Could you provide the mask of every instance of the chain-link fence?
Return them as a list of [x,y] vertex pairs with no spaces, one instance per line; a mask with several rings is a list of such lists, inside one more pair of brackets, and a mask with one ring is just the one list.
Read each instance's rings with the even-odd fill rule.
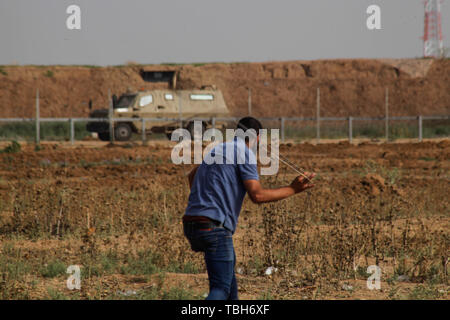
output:
[[[315,104],[316,114],[311,117],[258,117],[266,128],[280,128],[280,139],[284,141],[291,140],[295,141],[312,140],[319,142],[323,139],[347,139],[351,142],[357,138],[394,140],[399,138],[416,139],[450,137],[450,115],[422,116],[423,115],[393,116],[389,115],[390,98],[388,89],[381,95],[378,104],[382,104],[385,112],[383,116],[373,117],[350,116],[346,117],[325,117],[327,107],[330,103],[328,94],[325,98],[318,87]],[[35,98],[35,112],[33,118],[0,118],[0,140],[17,140],[34,141],[38,143],[42,140],[55,141],[72,141],[81,140],[92,136],[85,126],[90,122],[102,122],[111,129],[122,122],[139,123],[139,127],[143,127],[139,134],[134,134],[131,139],[146,141],[150,139],[167,139],[165,134],[151,133],[150,127],[159,122],[173,122],[178,127],[187,127],[189,123],[195,120],[200,120],[213,126],[217,123],[227,123],[226,127],[235,128],[238,118],[184,118],[177,115],[173,118],[113,118],[114,112],[105,118],[85,118],[79,117],[57,118],[40,118],[40,107],[41,99],[38,91]],[[251,90],[246,98],[248,105],[248,114],[252,114],[252,107]],[[109,107],[111,112],[113,107],[112,101]],[[113,142],[115,135],[110,135]]]
[[[391,119],[359,117],[339,118],[289,118],[285,117],[277,118],[261,118],[263,127],[269,129],[280,129],[280,138],[282,142],[289,140],[299,141],[315,139],[318,143],[322,139],[347,139],[351,142],[354,139],[364,138],[369,139],[382,139],[393,140],[402,138],[417,139],[421,141],[425,138],[438,138],[450,136],[450,116],[406,116],[404,117],[395,117]],[[41,140],[56,141],[69,141],[73,143],[77,140],[81,140],[92,135],[86,129],[86,123],[91,122],[112,122],[116,125],[117,123],[138,121],[146,127],[149,123],[166,122],[182,123],[184,127],[189,123],[196,120],[210,123],[225,122],[229,128],[235,128],[238,118],[196,118],[184,119],[180,122],[180,118],[142,118],[138,120],[134,118],[54,118],[28,119],[12,118],[8,119],[2,118],[0,122],[0,140],[20,140],[41,142]],[[148,132],[143,131],[132,139],[145,141],[149,139]],[[161,139],[162,135],[158,135],[156,139]]]

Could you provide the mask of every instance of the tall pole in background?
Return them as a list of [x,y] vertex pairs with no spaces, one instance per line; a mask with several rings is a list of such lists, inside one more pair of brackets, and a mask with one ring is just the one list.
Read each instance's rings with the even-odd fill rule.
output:
[[423,51],[424,57],[430,57],[439,58],[444,56],[444,48],[442,30],[442,23],[441,8],[442,0],[425,0],[424,3],[425,7],[424,22],[424,37],[423,35],[424,46]]

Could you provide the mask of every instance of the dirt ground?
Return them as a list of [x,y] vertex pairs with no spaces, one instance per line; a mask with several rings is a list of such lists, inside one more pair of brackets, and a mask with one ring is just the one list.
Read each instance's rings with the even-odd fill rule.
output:
[[88,101],[92,99],[94,109],[108,107],[108,90],[113,94],[120,95],[129,89],[135,91],[143,89],[165,88],[166,84],[145,82],[140,75],[141,70],[152,71],[162,71],[169,70],[178,72],[177,89],[197,89],[209,85],[215,85],[223,92],[225,100],[233,116],[240,116],[248,113],[248,89],[252,90],[252,111],[255,117],[280,117],[284,116],[311,117],[316,115],[316,91],[319,86],[321,90],[321,117],[380,116],[385,114],[385,90],[389,87],[390,116],[447,115],[450,111],[450,59],[435,60],[431,59],[341,59],[336,60],[298,61],[253,63],[217,63],[186,65],[133,65],[110,67],[84,66],[0,66],[0,117],[34,117],[36,90],[40,91],[40,117],[87,117],[89,113]]
[[[392,143],[357,141],[353,144],[343,141],[317,144],[288,142],[280,146],[280,154],[306,170],[318,172],[315,190],[277,203],[258,206],[245,199],[234,241],[237,254],[237,269],[240,299],[449,299],[448,276],[450,215],[448,194],[450,190],[450,139],[440,139],[421,142],[403,141]],[[22,143],[20,152],[0,152],[0,298],[5,299],[155,299],[200,298],[208,291],[207,277],[201,255],[192,253],[182,234],[180,221],[188,196],[186,175],[192,167],[171,164],[170,157],[173,143],[164,141],[150,142],[145,146],[138,143],[108,144],[95,141],[81,141],[72,146],[67,143],[43,143],[39,149],[33,144]],[[82,265],[82,290],[69,291],[66,287],[68,265]],[[289,183],[296,175],[280,164],[279,175],[261,178],[265,186],[275,187]],[[381,267],[381,290],[367,289],[367,266],[375,264]],[[270,275],[264,274],[268,267],[276,267],[277,271]],[[3,151],[7,142],[0,144]]]

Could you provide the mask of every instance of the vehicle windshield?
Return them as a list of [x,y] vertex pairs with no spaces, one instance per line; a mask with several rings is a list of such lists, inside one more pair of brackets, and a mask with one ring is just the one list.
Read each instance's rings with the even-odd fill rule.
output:
[[134,101],[137,95],[122,95],[118,100],[116,104],[115,103],[115,108],[125,108],[131,106]]

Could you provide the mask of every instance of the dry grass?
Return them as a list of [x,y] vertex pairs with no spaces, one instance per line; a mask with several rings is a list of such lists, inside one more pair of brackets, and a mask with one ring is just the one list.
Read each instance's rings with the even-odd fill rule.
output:
[[[3,169],[14,167],[17,171],[0,180],[0,233],[0,299],[29,299],[42,298],[65,299],[135,299],[200,298],[207,289],[206,279],[195,276],[206,272],[201,255],[193,253],[183,235],[181,221],[188,195],[183,169],[162,161],[170,150],[153,151],[148,155],[148,149],[113,149],[96,153],[88,150],[75,151],[73,156],[86,154],[86,159],[73,161],[63,152],[51,152],[36,156],[39,152],[25,150],[10,156],[19,157],[3,163]],[[354,166],[344,162],[353,157],[354,147],[350,147],[346,157],[340,149],[336,158],[319,160],[314,165],[319,173],[316,190],[276,203],[259,206],[245,200],[235,240],[238,262],[240,291],[246,298],[297,299],[347,298],[412,298],[423,299],[448,298],[449,223],[448,178],[445,173],[449,160],[436,161],[440,165],[425,174],[404,165],[399,167],[362,158]],[[82,291],[65,290],[66,267],[74,264],[82,265]],[[379,265],[382,270],[383,291],[373,292],[365,288],[368,265]],[[277,176],[262,179],[266,187],[287,184],[294,176],[282,168]],[[99,161],[94,157],[107,157],[109,153],[132,157],[114,164]],[[64,164],[43,166],[41,160],[48,157],[52,164],[64,157]],[[147,153],[147,161],[137,161],[134,152]],[[269,277],[263,274],[270,265],[279,270]],[[129,287],[137,288],[135,293],[125,294]],[[421,160],[419,166],[427,167],[429,161]],[[27,172],[21,171],[21,165],[27,165]],[[190,275],[178,281],[178,275]],[[431,156],[426,152],[416,157]],[[85,166],[95,162],[97,166]]]

